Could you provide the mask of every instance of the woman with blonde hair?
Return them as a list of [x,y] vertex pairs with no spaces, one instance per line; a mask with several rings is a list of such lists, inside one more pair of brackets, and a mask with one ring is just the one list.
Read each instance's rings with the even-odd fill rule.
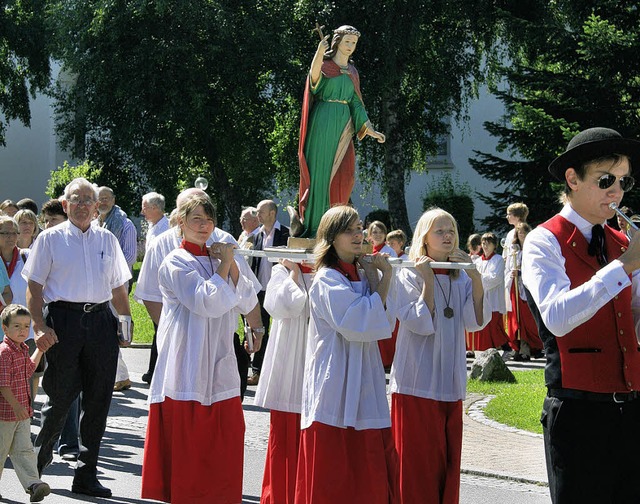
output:
[[320,221],[317,235],[315,276],[309,291],[310,315],[303,389],[300,452],[297,477],[296,504],[333,504],[366,502],[370,504],[397,503],[397,460],[391,435],[385,378],[377,341],[391,336],[391,329],[385,308],[392,272],[386,257],[379,255],[362,259],[363,226],[357,212],[349,206],[337,206],[326,212]]
[[390,389],[392,396],[392,429],[400,463],[400,494],[403,503],[457,504],[459,499],[460,473],[462,438],[462,404],[466,391],[465,329],[471,331],[481,328],[490,315],[483,302],[482,278],[476,269],[432,269],[430,262],[471,263],[471,257],[460,249],[457,225],[452,215],[442,209],[434,208],[424,213],[417,224],[409,256],[416,264],[415,268],[401,268],[396,280],[394,310],[400,324],[395,357],[391,372]]
[[22,209],[15,214],[14,219],[18,225],[19,229],[19,234],[17,244],[18,248],[23,249],[30,249],[35,239],[40,231],[38,224],[37,217],[31,210],[26,209]]

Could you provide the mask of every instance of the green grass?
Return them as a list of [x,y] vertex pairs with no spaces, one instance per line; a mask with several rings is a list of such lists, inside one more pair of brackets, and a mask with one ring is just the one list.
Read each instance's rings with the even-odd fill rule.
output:
[[546,394],[546,388],[544,384],[544,370],[529,370],[525,371],[513,371],[517,383],[495,382],[481,382],[477,380],[468,380],[467,392],[479,393],[486,395],[495,395],[496,397],[490,401],[485,409],[486,416],[500,423],[536,433],[542,433],[542,427],[540,423],[540,419],[543,401]]
[[134,331],[133,344],[151,344],[153,339],[154,329],[153,324],[144,305],[137,302],[133,297],[141,264],[141,262],[136,262],[133,267],[133,279],[134,283],[129,297],[132,316],[132,320],[134,321]]

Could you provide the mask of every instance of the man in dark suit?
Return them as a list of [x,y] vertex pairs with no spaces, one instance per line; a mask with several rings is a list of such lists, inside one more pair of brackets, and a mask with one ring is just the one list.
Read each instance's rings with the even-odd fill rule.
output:
[[[261,225],[260,232],[255,236],[254,250],[262,250],[269,247],[286,246],[289,236],[289,229],[277,220],[277,205],[271,200],[263,200],[257,206],[257,216]],[[266,288],[270,278],[272,265],[266,258],[255,258],[252,268],[262,286],[262,290],[258,294],[258,299],[261,309],[262,320],[265,332],[260,350],[253,355],[252,370],[253,374],[248,380],[248,385],[257,385],[268,340],[270,316],[263,307]]]

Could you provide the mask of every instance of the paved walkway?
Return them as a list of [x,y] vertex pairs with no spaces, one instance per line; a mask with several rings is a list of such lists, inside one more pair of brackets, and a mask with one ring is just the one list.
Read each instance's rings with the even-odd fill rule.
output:
[[467,473],[505,478],[529,483],[548,484],[542,436],[510,428],[488,420],[484,416],[482,408],[479,403],[485,402],[483,396],[470,393],[464,404],[465,413],[463,421],[462,471]]
[[[101,481],[113,490],[114,497],[109,500],[93,498],[72,494],[70,490],[73,474],[72,465],[56,456],[53,463],[45,472],[42,478],[52,486],[53,494],[44,500],[50,503],[75,502],[104,502],[128,504],[147,502],[140,500],[141,468],[147,417],[147,400],[148,386],[140,380],[148,361],[148,350],[138,348],[124,349],[123,354],[129,368],[133,386],[130,390],[114,393],[106,433],[103,441],[99,466]],[[529,483],[547,484],[544,462],[543,442],[540,436],[519,432],[489,422],[484,418],[480,402],[483,396],[471,395],[465,402],[462,467],[464,473],[496,477]],[[249,387],[243,406],[246,424],[243,502],[249,504],[258,503],[268,435],[269,415],[267,411],[253,405],[254,387]],[[21,488],[9,461],[0,481],[1,502],[15,503],[28,502],[28,497]],[[39,395],[36,402],[41,403],[45,396]]]

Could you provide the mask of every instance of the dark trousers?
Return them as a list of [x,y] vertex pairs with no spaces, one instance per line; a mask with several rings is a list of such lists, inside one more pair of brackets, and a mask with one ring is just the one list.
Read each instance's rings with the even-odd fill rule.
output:
[[241,385],[240,387],[241,401],[243,401],[247,386],[248,373],[250,358],[242,343],[240,342],[240,338],[238,334],[234,332],[234,349],[237,362],[238,371],[240,376]]
[[153,323],[154,329],[154,333],[151,348],[149,364],[148,368],[147,373],[151,378],[154,372],[158,356],[157,345],[157,332],[158,328],[157,324]]
[[265,291],[260,291],[257,296],[261,311],[261,315],[262,321],[265,331],[262,341],[261,347],[259,351],[253,354],[252,365],[252,369],[254,373],[260,373],[268,341],[270,322],[270,315],[263,307],[265,295]]
[[105,429],[115,378],[118,354],[117,320],[109,310],[87,313],[50,305],[45,311],[47,325],[55,330],[59,341],[47,353],[48,366],[43,377],[42,387],[49,398],[46,407],[43,407],[41,429],[34,443],[38,459],[38,469],[40,473],[51,463],[53,447],[58,439],[72,402],[82,392],[82,413],[80,421],[80,434],[81,444],[74,482],[91,484],[96,479],[99,448]]
[[546,460],[551,497],[553,504],[627,504],[640,502],[640,480],[637,475],[637,462],[640,449],[640,399],[624,403],[604,402],[546,397],[544,401],[542,416]]

